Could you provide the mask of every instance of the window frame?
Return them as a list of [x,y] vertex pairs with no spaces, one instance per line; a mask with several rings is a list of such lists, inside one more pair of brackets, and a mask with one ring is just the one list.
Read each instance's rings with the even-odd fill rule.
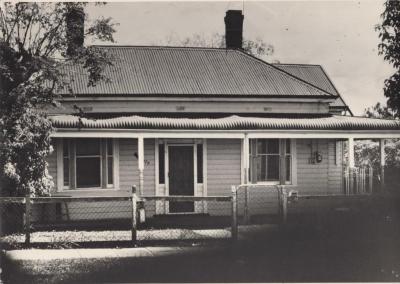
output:
[[[282,139],[276,138],[249,138],[249,166],[248,170],[249,182],[250,184],[265,185],[281,185],[279,180],[264,181],[260,181],[252,182],[252,168],[253,164],[252,159],[253,144],[257,146],[257,140],[270,140],[274,139],[278,140],[279,146],[279,154],[261,154],[265,156],[271,155],[270,156],[276,155],[280,156],[281,148],[281,143],[280,143]],[[287,154],[285,148],[285,157],[290,156],[290,180],[285,181],[284,185],[295,186],[297,185],[297,154],[296,139],[288,139],[284,139],[290,141],[290,154]],[[280,166],[279,169],[280,172]]]
[[[178,143],[174,143],[168,142],[161,140],[157,140],[158,147],[155,145],[155,151],[157,152],[154,157],[157,157],[157,169],[155,179],[156,177],[157,184],[163,186],[167,183],[168,167],[165,162],[169,161],[166,159],[167,151],[167,147],[171,145],[188,145],[193,146],[194,155],[193,157],[194,161],[195,175],[196,180],[195,181],[196,185],[203,185],[205,182],[205,169],[206,165],[205,162],[205,158],[206,153],[204,149],[205,142],[201,141],[201,142],[196,141],[192,143],[184,143],[186,144]],[[201,148],[201,152],[199,157],[199,144]],[[160,152],[160,147],[164,148],[163,149],[163,153]],[[201,182],[199,182],[199,174],[201,174]],[[163,164],[162,170],[160,167],[160,164]],[[198,162],[200,157],[201,163]]]
[[[67,192],[71,193],[74,192],[103,191],[108,189],[112,189],[114,190],[119,188],[119,180],[118,176],[119,164],[119,143],[118,139],[110,138],[94,138],[100,141],[100,187],[78,187],[77,184],[76,165],[77,160],[76,145],[78,140],[83,138],[64,138],[59,141],[57,150],[59,151],[57,162],[58,172],[57,181],[57,192]],[[69,160],[69,181],[68,185],[64,185],[64,144],[68,142]],[[108,159],[112,156],[112,175],[113,183],[109,184],[108,178],[103,175],[108,174]],[[108,141],[111,139],[112,155],[109,155],[108,150]],[[84,157],[95,156],[93,155],[79,155]]]
[[[104,175],[104,169],[103,171],[104,165],[103,158],[104,152],[104,140],[102,139],[96,139],[99,140],[99,145],[98,154],[78,154],[77,148],[77,139],[74,139],[72,143],[76,144],[75,145],[75,152],[74,150],[75,155],[73,159],[75,166],[74,168],[75,170],[70,177],[75,179],[74,186],[75,184],[75,188],[70,188],[70,187],[67,189],[74,190],[83,190],[92,188],[93,189],[99,189],[103,188],[103,183],[105,178]],[[99,186],[79,187],[78,186],[78,177],[77,170],[78,160],[80,159],[84,159],[86,158],[95,158],[99,160],[99,171],[100,177],[99,182]],[[87,138],[90,139],[95,139],[97,138]]]

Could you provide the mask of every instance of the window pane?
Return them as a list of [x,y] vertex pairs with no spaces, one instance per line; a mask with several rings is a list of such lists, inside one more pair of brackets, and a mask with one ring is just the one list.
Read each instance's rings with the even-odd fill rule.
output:
[[96,157],[92,158],[76,158],[76,180],[78,188],[93,187],[100,187],[100,174],[101,170],[100,165],[100,157]]
[[165,159],[164,144],[159,144],[159,184],[164,184],[165,182],[165,169],[164,167],[165,163]]
[[286,139],[286,153],[289,154],[291,153],[291,148],[290,139]]
[[106,183],[111,184],[113,184],[113,159],[112,157],[108,157],[107,159],[108,163],[107,168],[108,173],[106,174],[108,174],[107,179],[108,177],[108,182]]
[[64,139],[63,142],[63,157],[69,157],[69,141],[66,139]]
[[270,181],[274,181],[279,180],[279,155],[270,155],[272,156],[267,156],[267,180]]
[[[261,182],[266,181],[280,181],[280,139],[257,139],[255,144],[254,144],[257,148],[257,154],[253,163],[250,164],[250,170],[251,174],[254,170],[254,177],[257,181]],[[286,162],[286,170],[287,180],[290,181],[291,179],[291,155],[290,157],[291,149],[291,144],[290,139],[286,139],[286,147],[285,151],[287,155]],[[250,162],[252,159],[250,155]]]
[[76,142],[76,155],[79,156],[83,156],[100,155],[100,140],[98,139],[77,139]]
[[197,182],[199,183],[203,183],[203,146],[202,144],[198,144],[197,147]]
[[279,139],[257,139],[257,154],[278,154],[279,152]]
[[65,186],[69,186],[70,173],[69,172],[69,140],[67,139],[63,139],[63,185]]
[[65,186],[69,186],[69,159],[68,157],[64,157],[63,160],[63,185]]
[[291,158],[288,154],[288,156],[286,156],[286,181],[291,181]]
[[107,139],[107,154],[108,156],[112,156],[113,154],[113,146],[112,139]]
[[279,140],[277,139],[270,139],[266,140],[268,141],[268,149],[267,147],[268,154],[279,154]]
[[257,157],[256,163],[257,171],[257,181],[266,181],[267,179],[266,173],[267,161],[267,156],[263,155],[265,156],[261,156]]
[[267,151],[267,145],[268,143],[266,139],[257,139],[257,149],[256,153],[259,154],[265,154],[269,153]]

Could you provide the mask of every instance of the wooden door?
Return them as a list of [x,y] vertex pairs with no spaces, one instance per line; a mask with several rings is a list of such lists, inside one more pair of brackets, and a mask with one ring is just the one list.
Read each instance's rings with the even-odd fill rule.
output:
[[[169,169],[169,195],[179,195],[194,196],[194,171],[193,146],[169,146],[168,151],[169,155],[168,159]],[[169,213],[190,212],[194,212],[194,202],[169,202]]]

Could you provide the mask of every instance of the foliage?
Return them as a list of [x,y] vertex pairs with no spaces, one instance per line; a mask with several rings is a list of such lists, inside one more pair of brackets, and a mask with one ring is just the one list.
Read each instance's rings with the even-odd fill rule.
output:
[[[225,48],[225,35],[215,33],[210,36],[195,34],[193,36],[182,39],[175,34],[171,34],[166,38],[165,43],[167,45],[174,45],[188,47],[198,47],[221,48]],[[274,48],[272,45],[265,42],[260,38],[256,38],[255,40],[244,39],[242,45],[245,52],[259,58],[270,56],[274,53]]]
[[396,119],[395,114],[392,109],[391,109],[387,106],[385,106],[378,102],[377,104],[372,107],[369,107],[366,109],[364,111],[365,116],[369,118],[373,118],[392,119]]
[[[379,170],[380,164],[380,150],[378,141],[365,140],[361,140],[355,142],[355,155],[357,166],[367,165],[371,165],[375,170]],[[386,163],[387,167],[392,168],[400,168],[400,139],[386,139],[385,149]],[[378,102],[375,106],[365,109],[365,116],[370,118],[389,119],[395,119],[395,116],[392,110],[386,106],[383,105]]]
[[385,9],[381,15],[382,23],[376,26],[376,30],[378,31],[381,42],[378,46],[379,50],[379,54],[384,56],[384,60],[388,61],[397,71],[389,78],[385,80],[384,91],[385,96],[388,98],[387,103],[389,107],[393,110],[393,114],[397,117],[400,117],[400,1],[386,0],[384,5]]
[[[81,64],[89,73],[88,86],[93,86],[100,80],[105,79],[102,72],[104,67],[111,64],[111,60],[104,51],[100,51],[96,48],[75,44],[75,34],[68,31],[84,28],[76,22],[67,23],[67,17],[71,11],[80,12],[84,20],[88,19],[83,10],[87,3],[72,2],[46,3],[33,2],[25,3],[5,3],[1,10],[0,21],[0,159],[3,172],[14,189],[10,194],[17,195],[24,195],[29,193],[33,195],[46,195],[52,186],[53,182],[47,171],[46,157],[53,151],[50,142],[50,135],[53,129],[49,120],[44,110],[45,106],[52,105],[57,106],[58,94],[60,90],[68,90],[68,83],[72,78],[63,73],[63,67],[67,64]],[[102,18],[90,23],[82,35],[82,42],[84,36],[107,41],[113,41],[114,26],[109,19]]]

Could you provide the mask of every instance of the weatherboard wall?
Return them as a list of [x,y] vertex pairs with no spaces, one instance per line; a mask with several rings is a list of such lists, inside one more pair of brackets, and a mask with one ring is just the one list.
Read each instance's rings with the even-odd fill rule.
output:
[[[342,150],[340,144],[332,140],[321,140],[297,139],[296,144],[296,155],[293,159],[297,169],[297,184],[288,186],[288,190],[298,190],[300,194],[338,194],[342,192]],[[226,196],[231,194],[231,186],[241,184],[241,143],[240,139],[207,139],[207,175],[204,179],[207,183],[207,195],[211,196],[216,195]],[[113,196],[130,194],[132,185],[139,185],[138,163],[136,155],[137,151],[137,139],[119,139],[119,189],[102,189],[94,191],[89,190],[63,191],[58,194],[76,196]],[[249,211],[251,215],[266,214],[275,214],[278,209],[278,198],[275,187],[253,187],[248,190],[247,197],[249,201]],[[144,147],[145,151],[144,188],[144,195],[155,195],[156,189],[155,175],[157,165],[155,159],[155,139],[145,139]],[[94,217],[91,213],[99,203],[76,203],[68,207],[62,206],[63,213],[68,212],[70,219],[88,219]],[[99,205],[111,212],[106,214],[99,214],[96,218],[130,218],[129,202],[107,202]],[[231,208],[229,203],[209,203],[205,213],[212,215],[229,215]],[[55,152],[48,157],[49,173],[57,180],[57,148]],[[244,189],[240,189],[238,194],[239,210],[241,216],[244,212],[245,193]],[[155,202],[145,202],[146,215],[150,217],[156,213]],[[312,151],[319,151],[323,160],[319,163],[312,163],[310,159]]]
[[211,113],[225,113],[229,114],[234,113],[238,114],[243,113],[251,113],[255,114],[262,113],[290,114],[294,113],[299,114],[326,114],[330,111],[328,103],[315,100],[299,99],[295,100],[291,99],[281,100],[283,99],[266,99],[258,98],[254,99],[246,98],[192,98],[160,98],[156,100],[150,99],[119,99],[112,98],[97,100],[88,99],[70,100],[62,102],[63,109],[50,107],[47,111],[52,114],[72,114],[76,113],[75,106],[76,104],[88,114],[96,114],[111,113],[115,114],[122,113],[170,113],[174,114]]

